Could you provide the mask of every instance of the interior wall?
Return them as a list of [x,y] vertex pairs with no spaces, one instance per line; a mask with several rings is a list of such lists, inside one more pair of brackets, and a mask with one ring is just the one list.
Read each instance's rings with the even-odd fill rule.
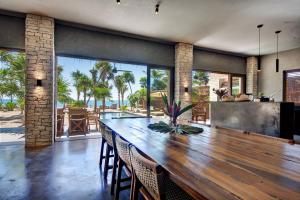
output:
[[3,48],[13,49],[24,50],[25,48],[25,18],[21,17],[5,15],[0,14],[0,47]]
[[296,49],[282,52],[279,53],[280,65],[279,71],[280,72],[276,73],[275,63],[276,58],[276,54],[273,54],[262,56],[261,61],[261,71],[259,72],[258,83],[258,88],[259,88],[258,92],[263,92],[265,96],[270,96],[274,97],[275,101],[282,101],[283,99],[283,71],[285,70],[300,69],[300,48]]
[[198,69],[217,72],[231,73],[242,74],[246,74],[246,58],[242,56],[236,55],[231,55],[223,53],[214,52],[200,49],[194,48],[193,56],[194,58],[193,65],[193,69]]

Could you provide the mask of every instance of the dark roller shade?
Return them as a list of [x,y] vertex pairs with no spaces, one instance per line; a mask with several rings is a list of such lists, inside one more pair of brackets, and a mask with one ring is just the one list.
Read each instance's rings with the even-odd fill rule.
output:
[[194,48],[193,57],[194,55],[194,64],[193,62],[194,69],[199,69],[211,71],[230,73],[242,74],[246,74],[246,60],[244,57],[235,55],[226,54],[204,50]]
[[55,50],[57,55],[73,56],[100,59],[104,59],[123,62],[158,65],[163,66],[174,66],[175,55],[174,45],[151,41],[120,35],[107,33],[73,26],[59,23],[56,23],[55,30]]
[[15,49],[24,50],[25,48],[25,18],[0,14],[0,48],[4,48]]

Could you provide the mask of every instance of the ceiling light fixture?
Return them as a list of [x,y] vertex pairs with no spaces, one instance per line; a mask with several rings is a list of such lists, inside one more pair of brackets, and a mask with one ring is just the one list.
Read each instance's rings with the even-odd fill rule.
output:
[[275,33],[277,37],[277,52],[276,65],[276,72],[279,72],[279,64],[278,51],[278,43],[279,37],[278,39],[279,35],[278,37],[279,33],[281,33],[281,30],[279,30],[275,32]]
[[259,35],[259,50],[258,63],[257,70],[260,71],[261,69],[261,62],[260,47],[260,30],[263,26],[263,24],[261,24],[257,26],[258,30],[258,35],[259,33],[258,37]]
[[118,0],[116,1],[118,5],[121,4],[120,0]]
[[158,14],[159,12],[159,6],[161,6],[157,3],[155,7],[155,14]]

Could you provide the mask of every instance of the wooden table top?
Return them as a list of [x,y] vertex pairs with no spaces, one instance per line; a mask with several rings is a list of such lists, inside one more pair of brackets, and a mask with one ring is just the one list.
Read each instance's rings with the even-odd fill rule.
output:
[[170,178],[190,194],[196,199],[256,199],[260,200],[269,199],[300,199],[300,145],[291,145],[277,139],[267,138],[261,136],[249,135],[231,130],[210,128],[205,126],[201,126],[205,132],[195,135],[182,135],[166,134],[152,131],[146,127],[148,124],[157,121],[156,119],[142,118],[140,119],[111,119],[101,120],[101,122],[123,137],[162,166],[170,174]]

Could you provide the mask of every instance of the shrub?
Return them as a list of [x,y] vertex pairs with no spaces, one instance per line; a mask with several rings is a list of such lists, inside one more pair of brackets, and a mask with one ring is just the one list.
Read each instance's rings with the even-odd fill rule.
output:
[[6,105],[6,109],[9,111],[13,111],[16,106],[17,105],[13,102],[7,102]]
[[128,106],[126,105],[124,105],[120,107],[120,110],[123,111],[127,111],[128,110]]
[[85,105],[84,101],[80,100],[79,101],[75,101],[71,102],[70,106],[73,107],[84,107]]

